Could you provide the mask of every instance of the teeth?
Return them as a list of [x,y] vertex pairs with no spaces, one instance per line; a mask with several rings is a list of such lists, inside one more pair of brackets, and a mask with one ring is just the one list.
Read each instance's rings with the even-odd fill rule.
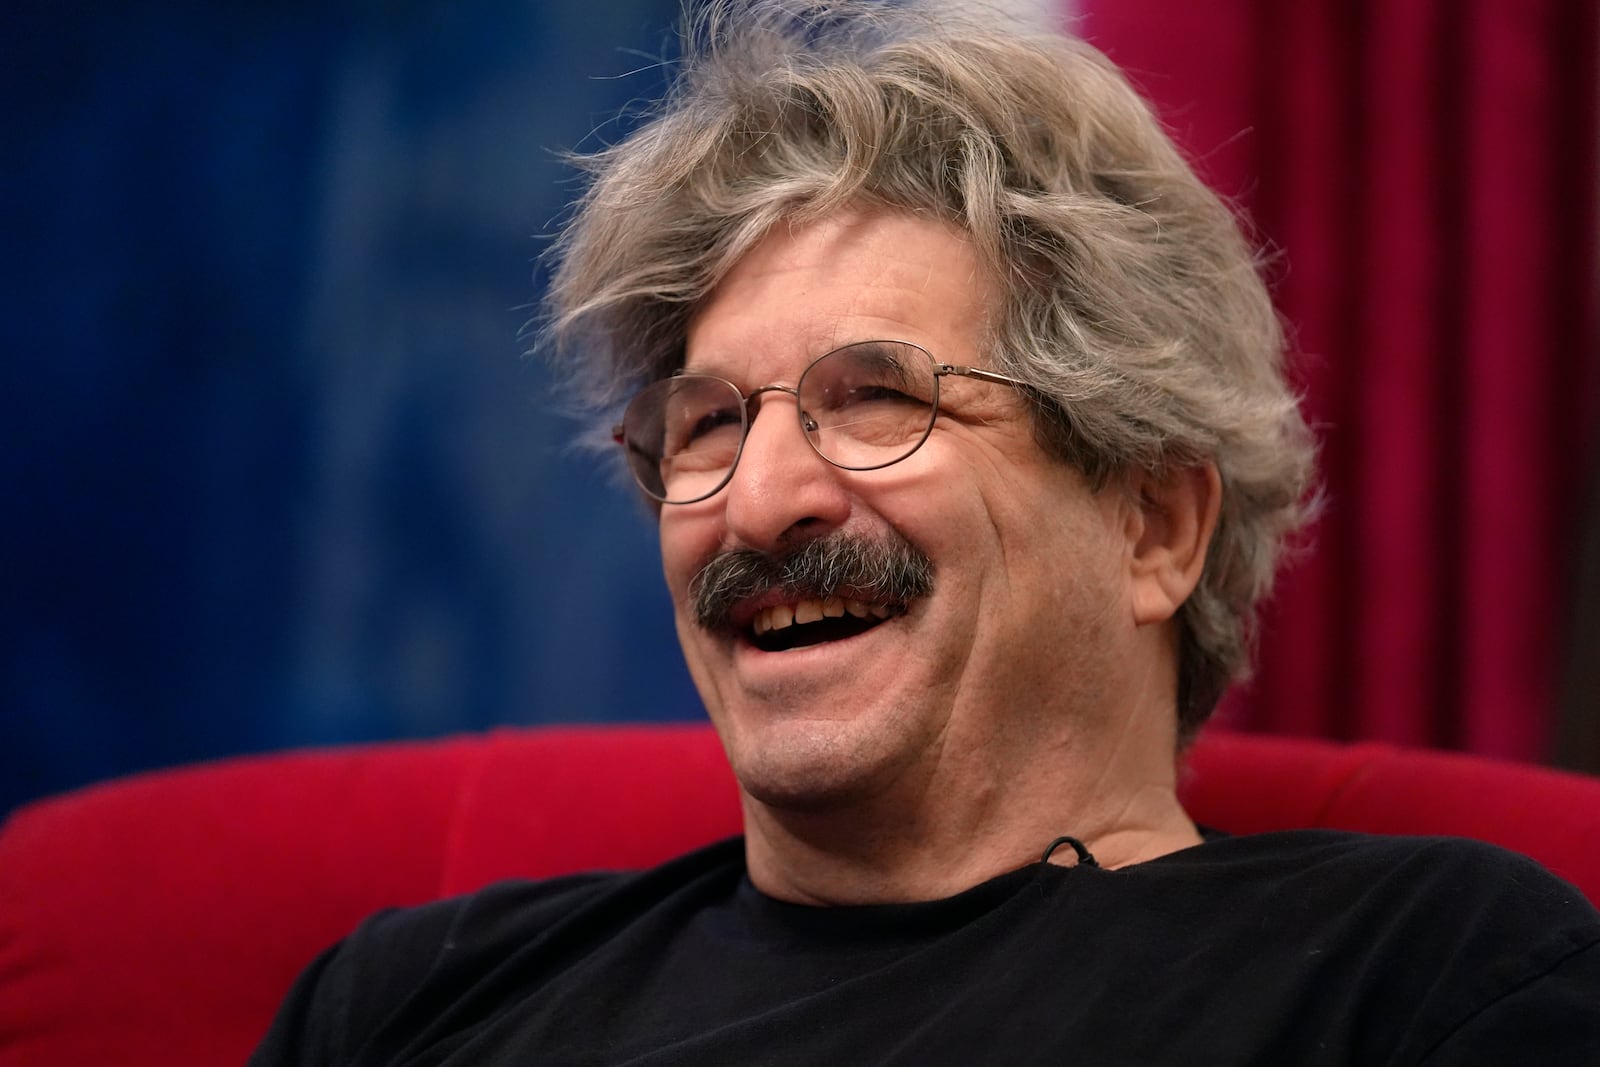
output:
[[874,617],[887,620],[894,612],[890,606],[831,596],[824,599],[808,598],[792,604],[776,604],[757,613],[751,624],[756,636],[788,628],[793,625],[811,623],[827,618],[837,618],[849,615],[858,618]]

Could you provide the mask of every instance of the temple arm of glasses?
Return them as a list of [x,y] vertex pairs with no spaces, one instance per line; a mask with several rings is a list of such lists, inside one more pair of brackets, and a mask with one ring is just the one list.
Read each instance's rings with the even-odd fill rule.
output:
[[1000,384],[1007,384],[1024,388],[1031,388],[1028,383],[1016,378],[996,372],[965,366],[946,364],[936,364],[936,372],[940,375],[952,375],[973,378],[979,380]]
[[659,463],[662,457],[658,455],[653,455],[626,438],[625,434],[620,427],[612,434],[615,443],[625,448],[627,452],[643,458],[651,463]]

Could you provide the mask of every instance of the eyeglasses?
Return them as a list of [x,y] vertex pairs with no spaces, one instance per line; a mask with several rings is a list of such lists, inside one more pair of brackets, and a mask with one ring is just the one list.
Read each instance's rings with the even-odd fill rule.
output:
[[866,341],[840,347],[817,358],[802,373],[796,386],[766,385],[746,394],[726,379],[704,374],[680,373],[647,386],[630,401],[612,435],[624,449],[632,474],[646,494],[666,504],[689,504],[711,497],[730,481],[764,393],[780,392],[794,396],[801,430],[819,456],[835,466],[852,471],[874,470],[897,463],[915,453],[929,436],[937,416],[941,377],[954,375],[1025,388],[1027,383],[993,371],[939,363],[924,349],[904,341]]

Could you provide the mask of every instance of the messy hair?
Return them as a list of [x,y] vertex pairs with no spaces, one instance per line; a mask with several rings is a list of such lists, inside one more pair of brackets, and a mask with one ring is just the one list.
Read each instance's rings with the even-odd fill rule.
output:
[[632,136],[579,160],[593,178],[553,250],[557,262],[546,307],[554,357],[584,402],[603,409],[682,366],[688,321],[720,278],[778,223],[802,224],[854,207],[901,211],[955,225],[967,235],[1002,296],[989,331],[992,365],[1032,385],[1039,442],[1102,486],[1133,471],[1156,475],[1214,462],[1223,485],[1220,517],[1200,583],[1180,610],[1179,727],[1187,739],[1211,712],[1230,682],[1248,674],[1254,611],[1270,587],[1285,536],[1304,520],[1314,449],[1282,370],[1283,336],[1250,245],[1231,210],[1197,179],[1142,100],[1111,62],[1086,43],[1052,32],[927,5],[846,0],[714,0],[687,24],[680,70],[668,95]]

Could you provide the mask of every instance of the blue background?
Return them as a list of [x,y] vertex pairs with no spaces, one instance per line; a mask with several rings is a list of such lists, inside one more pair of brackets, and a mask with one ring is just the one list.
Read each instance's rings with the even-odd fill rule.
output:
[[127,771],[284,746],[438,734],[504,723],[698,717],[702,713],[678,656],[649,518],[603,462],[572,448],[579,427],[557,411],[542,365],[523,354],[542,241],[578,186],[558,151],[616,139],[624,106],[659,94],[677,6],[668,0],[413,2],[49,3],[8,4],[3,178],[3,457],[0,811],[28,798]]

